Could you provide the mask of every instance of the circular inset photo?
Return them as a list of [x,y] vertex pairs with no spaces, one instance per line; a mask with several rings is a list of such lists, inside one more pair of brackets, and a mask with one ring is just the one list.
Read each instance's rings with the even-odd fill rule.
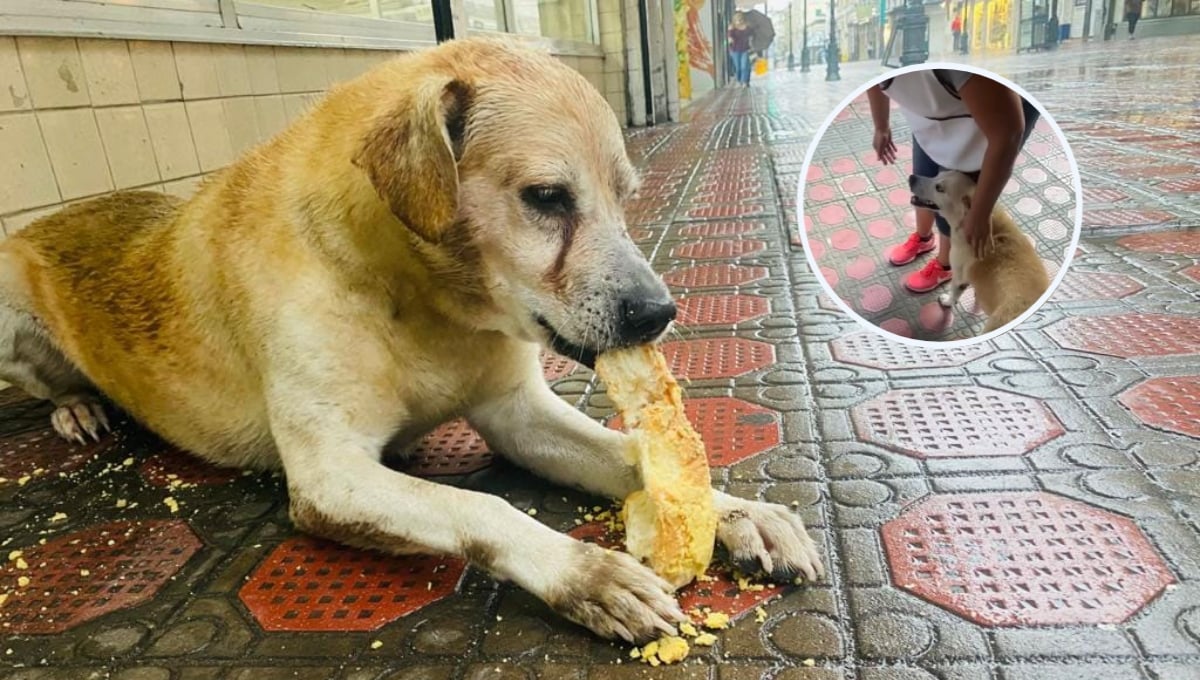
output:
[[925,64],[898,69],[864,84],[831,114],[808,148],[798,192],[801,241],[811,266],[834,303],[868,326],[909,344],[945,346],[971,344],[1004,333],[1035,312],[1061,282],[1078,242],[1083,215],[1078,167],[1062,132],[1048,111],[1017,85],[979,68],[956,64]]

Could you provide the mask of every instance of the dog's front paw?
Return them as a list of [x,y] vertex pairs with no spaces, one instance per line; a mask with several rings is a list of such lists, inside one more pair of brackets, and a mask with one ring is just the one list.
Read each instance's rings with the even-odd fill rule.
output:
[[939,304],[944,308],[949,308],[953,307],[955,303],[951,294],[949,293],[944,293],[938,296],[938,300]]
[[811,581],[824,576],[824,567],[816,545],[809,535],[800,516],[783,505],[744,500],[721,494],[717,497],[717,507],[720,514],[717,537],[739,568],[751,573],[763,570],[776,582],[787,583],[800,574]]
[[63,401],[51,415],[51,423],[54,430],[64,439],[86,445],[88,437],[98,442],[102,432],[111,429],[102,405],[99,401],[89,397],[79,397]]
[[620,638],[632,643],[645,643],[661,636],[677,634],[676,624],[686,619],[674,597],[674,592],[670,585],[630,555],[580,542],[570,568],[561,573],[560,582],[544,598],[551,607],[565,617],[606,638]]

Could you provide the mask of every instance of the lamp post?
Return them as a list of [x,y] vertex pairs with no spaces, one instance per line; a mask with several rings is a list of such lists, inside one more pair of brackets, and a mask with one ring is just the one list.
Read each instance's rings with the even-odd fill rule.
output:
[[839,65],[840,57],[837,39],[837,33],[835,7],[835,0],[830,0],[830,34],[827,51],[827,58],[826,81],[840,81]]
[[795,66],[794,51],[793,26],[793,4],[789,1],[788,12],[788,52],[787,67],[789,71],[793,71]]
[[808,23],[807,0],[803,0],[803,6],[802,15],[803,13],[801,67],[801,71],[806,73],[810,71],[810,59],[808,43],[808,33],[807,29]]

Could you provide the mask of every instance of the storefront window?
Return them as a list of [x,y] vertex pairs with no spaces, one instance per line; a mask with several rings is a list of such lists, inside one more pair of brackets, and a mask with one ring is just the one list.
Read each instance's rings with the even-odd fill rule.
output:
[[503,31],[505,26],[504,17],[504,0],[464,0],[465,10],[469,29],[475,30],[498,31]]
[[512,0],[514,19],[512,32],[528,35],[585,42],[596,42],[597,32],[594,23],[594,2],[585,0]]
[[264,5],[289,9],[304,10],[370,18],[382,18],[413,22],[432,23],[432,12],[431,3],[427,0],[253,0],[253,4]]

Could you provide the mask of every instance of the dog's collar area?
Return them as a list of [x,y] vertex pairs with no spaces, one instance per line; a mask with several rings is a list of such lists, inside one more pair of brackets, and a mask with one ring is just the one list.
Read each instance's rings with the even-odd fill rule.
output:
[[595,361],[598,353],[594,350],[584,348],[574,344],[562,337],[557,331],[544,317],[538,315],[534,318],[538,324],[548,332],[551,347],[556,353],[573,360],[590,369],[594,369]]

